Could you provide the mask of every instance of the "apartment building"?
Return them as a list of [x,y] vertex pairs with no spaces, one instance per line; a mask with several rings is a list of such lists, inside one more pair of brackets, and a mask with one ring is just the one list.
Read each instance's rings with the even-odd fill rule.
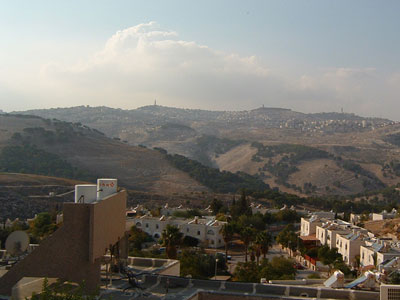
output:
[[396,217],[397,215],[397,211],[394,207],[391,212],[388,212],[385,210],[380,213],[373,213],[372,216],[372,220],[375,221],[379,220],[392,219]]
[[400,249],[391,246],[389,242],[376,240],[377,241],[367,241],[366,244],[360,247],[360,263],[362,267],[371,266],[377,266],[382,264],[396,257],[400,257]]
[[177,226],[185,236],[190,236],[197,239],[202,243],[206,244],[208,247],[215,248],[224,247],[224,242],[223,237],[220,232],[221,228],[226,222],[215,220],[215,217],[210,217],[200,218],[196,217],[193,219],[182,219],[163,216],[159,217],[154,217],[146,215],[141,217],[129,218],[127,219],[126,224],[127,229],[134,225],[150,235],[154,238],[157,239],[161,238],[162,232],[169,225]]
[[337,235],[336,244],[337,249],[338,247],[338,252],[343,256],[343,260],[347,265],[351,266],[355,266],[356,256],[360,255],[360,248],[364,243],[364,235],[359,232],[352,232],[346,235]]

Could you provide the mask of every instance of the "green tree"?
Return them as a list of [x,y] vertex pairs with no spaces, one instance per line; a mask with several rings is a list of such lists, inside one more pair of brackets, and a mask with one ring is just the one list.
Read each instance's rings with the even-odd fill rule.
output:
[[162,234],[162,238],[163,244],[166,248],[166,253],[168,258],[172,259],[176,259],[177,255],[177,246],[181,245],[182,243],[183,234],[180,232],[178,227],[171,225],[167,225],[165,229],[163,230]]
[[[266,258],[266,254],[268,253],[269,248],[272,244],[272,236],[266,231],[261,231],[263,232],[259,232],[256,236],[255,243],[257,246],[259,250],[263,255],[264,258]],[[259,261],[257,258],[257,265]]]
[[389,283],[392,284],[396,284],[396,285],[400,284],[400,273],[397,271],[390,275],[389,279]]
[[247,262],[248,250],[250,244],[254,239],[255,233],[254,229],[249,227],[244,227],[240,232],[240,238],[244,245],[245,249],[245,262]]
[[228,252],[229,244],[232,240],[234,235],[234,226],[228,222],[221,227],[220,232],[223,237],[223,238],[225,245],[225,252],[227,258],[228,256]]
[[33,293],[31,299],[34,300],[95,300],[97,296],[93,295],[85,295],[84,291],[85,285],[84,283],[81,283],[78,288],[73,289],[67,286],[63,286],[63,282],[59,281],[54,284],[55,285],[49,286],[47,278],[45,278],[43,284],[42,290],[40,294]]
[[190,275],[192,278],[203,279],[207,279],[215,274],[215,268],[216,258],[218,258],[217,270],[224,271],[227,269],[226,262],[222,255],[217,255],[217,257],[205,253],[201,251],[197,251],[188,249],[184,249],[179,257],[180,263],[180,276],[186,276]]
[[139,228],[138,228],[134,225],[133,225],[130,230],[129,235],[130,235],[129,240],[131,248],[135,249],[136,250],[142,250],[142,244],[149,240],[149,235]]
[[238,263],[233,275],[233,280],[237,281],[250,282],[259,282],[261,278],[265,278],[268,280],[275,280],[279,279],[283,280],[294,279],[297,271],[294,267],[294,263],[293,260],[282,257],[275,257],[270,261],[266,260],[268,259],[263,259],[260,265],[258,265],[254,262]]
[[261,266],[260,273],[260,277],[265,278],[268,280],[272,280],[277,279],[286,280],[295,279],[296,270],[294,267],[294,262],[292,259],[288,259],[283,257],[274,257],[269,263],[265,263],[266,260],[263,260],[263,264]]
[[31,229],[30,230],[32,234],[35,238],[41,239],[49,235],[54,232],[57,228],[57,225],[53,221],[51,215],[47,212],[42,212],[44,213],[39,213],[34,220],[31,225]]
[[289,224],[279,233],[276,239],[277,243],[279,243],[282,247],[290,249],[291,253],[297,249],[298,242],[299,243],[297,234],[294,232],[294,228],[292,224]]
[[255,262],[244,262],[246,263],[239,262],[236,267],[234,273],[234,279],[235,281],[248,282],[259,282],[260,278],[259,273],[259,269]]
[[213,213],[213,215],[217,215],[221,210],[223,208],[223,204],[221,200],[214,198],[211,203],[210,207]]
[[330,270],[332,269],[335,263],[335,262],[339,262],[343,259],[341,254],[337,252],[337,248],[334,248],[330,249],[329,246],[325,245],[318,249],[318,258],[324,265],[328,265]]

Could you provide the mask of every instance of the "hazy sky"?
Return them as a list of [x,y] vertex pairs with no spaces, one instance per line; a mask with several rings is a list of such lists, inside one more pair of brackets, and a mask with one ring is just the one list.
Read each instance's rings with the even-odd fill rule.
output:
[[0,2],[0,109],[7,111],[82,105],[134,108],[153,103],[155,98],[160,105],[192,108],[232,110],[251,109],[261,106],[283,107],[305,112],[336,111],[344,110],[367,116],[377,116],[400,120],[400,1],[337,0],[271,1],[186,1],[108,1],[55,1],[26,1],[10,0]]

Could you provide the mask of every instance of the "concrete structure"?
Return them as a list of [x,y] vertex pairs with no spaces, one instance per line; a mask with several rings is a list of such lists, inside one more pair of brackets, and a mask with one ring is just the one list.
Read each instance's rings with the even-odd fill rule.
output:
[[380,286],[380,300],[395,300],[400,299],[400,285],[390,285],[384,284]]
[[338,270],[333,273],[330,278],[329,278],[324,282],[324,286],[326,287],[335,288],[343,288],[345,283],[344,278],[344,273]]
[[336,244],[337,249],[338,247],[338,251],[343,257],[343,261],[347,264],[351,266],[355,266],[355,260],[356,256],[360,255],[360,246],[364,244],[364,240],[362,234],[358,233],[359,232],[353,233],[353,232],[346,235],[337,235]]
[[120,257],[127,256],[125,229],[126,191],[122,191],[90,203],[64,203],[63,210],[63,225],[55,232],[43,241],[35,250],[14,266],[0,279],[0,295],[11,295],[11,288],[24,277],[41,277],[58,278],[80,283],[84,280],[87,291],[95,291],[100,283],[100,265],[104,255],[111,245],[120,245]]
[[302,217],[301,219],[300,236],[307,236],[316,235],[316,227],[320,225],[322,225],[322,221],[319,217],[315,216],[310,217],[312,218],[304,218]]
[[367,235],[368,231],[365,229],[358,226],[352,225],[351,223],[338,219],[333,220],[328,220],[319,225],[316,226],[316,237],[318,238],[322,245],[328,245],[331,249],[337,246],[336,240],[338,235],[344,236],[353,233],[358,232]]
[[127,264],[131,270],[135,271],[139,273],[145,271],[154,274],[167,275],[180,277],[180,260],[166,259],[153,258],[137,257],[128,257]]
[[[41,277],[42,278],[30,277],[25,277],[18,281],[18,283],[12,288],[12,292],[11,296],[12,300],[22,300],[29,299],[32,295],[34,293],[36,294],[41,292],[43,287],[43,285],[45,278]],[[56,278],[47,278],[49,286],[57,281]]]
[[222,227],[225,222],[218,221],[214,219],[201,219],[196,217],[191,221],[181,225],[180,228],[181,232],[186,236],[190,236],[198,239],[209,247],[214,248],[219,248],[225,245],[222,234],[221,235],[220,231]]
[[97,199],[97,192],[98,188],[97,185],[93,184],[82,184],[78,185],[75,185],[75,203],[91,203],[96,201]]
[[388,219],[392,219],[396,217],[397,215],[397,211],[394,207],[393,210],[390,212],[388,212],[385,210],[380,213],[373,213],[372,216],[372,220],[375,221]]
[[185,212],[189,209],[183,207],[183,205],[179,205],[178,207],[170,207],[167,202],[161,209],[160,212],[160,214],[169,217],[167,216],[171,216],[176,212]]
[[[187,278],[155,275],[144,275],[141,284],[145,293],[151,294],[141,298],[136,293],[137,299],[164,299],[187,300],[203,299],[206,300],[219,300],[223,299],[230,300],[261,300],[284,299],[296,300],[315,299],[332,299],[349,300],[353,299],[362,300],[379,300],[379,292],[327,288],[323,287],[301,286],[282,284],[266,284],[252,283],[234,282],[214,280],[200,280]],[[114,299],[132,299],[132,296],[124,294],[121,290],[118,295],[118,286],[125,286],[120,282],[115,282],[115,288],[113,293],[107,293],[99,299],[109,299],[110,295]],[[167,281],[170,288],[167,295],[165,288]]]
[[388,242],[380,241],[379,240],[374,242],[368,242],[360,247],[360,262],[362,267],[371,266],[377,266],[396,257],[400,257],[400,250],[392,247],[390,245]]
[[227,222],[216,221],[214,217],[202,218],[195,217],[194,219],[189,220],[185,219],[181,219],[163,216],[159,218],[147,216],[140,216],[142,217],[128,218],[126,222],[126,228],[129,229],[133,224],[156,239],[160,238],[163,230],[165,229],[167,225],[177,226],[184,235],[194,237],[207,246],[213,248],[224,247],[224,241],[220,231],[221,227]]

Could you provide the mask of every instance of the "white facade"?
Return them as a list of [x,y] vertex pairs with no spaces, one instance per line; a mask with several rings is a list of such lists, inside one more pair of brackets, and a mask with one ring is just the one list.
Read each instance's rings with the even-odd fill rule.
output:
[[337,235],[336,244],[337,249],[338,247],[338,251],[343,257],[343,261],[347,264],[351,266],[355,266],[355,259],[357,255],[360,255],[360,248],[364,243],[363,239],[360,233],[351,233],[347,235]]
[[225,244],[223,238],[220,232],[221,227],[227,222],[216,221],[214,218],[200,219],[196,217],[192,220],[177,219],[173,218],[168,218],[164,216],[158,218],[146,216],[127,219],[126,228],[129,229],[134,225],[150,235],[155,239],[159,239],[167,225],[173,225],[179,228],[184,236],[190,236],[197,239],[208,247],[215,248],[223,247]]
[[316,227],[322,224],[321,220],[313,216],[314,217],[308,218],[310,219],[305,218],[301,218],[301,226],[300,231],[301,229],[300,235],[302,236],[306,236],[315,235],[316,233]]
[[380,213],[373,213],[372,218],[373,221],[375,221],[387,219],[391,219],[396,217],[397,215],[397,211],[394,207],[393,210],[390,212],[388,212],[385,210]]
[[333,226],[332,228],[328,228],[327,231],[327,244],[329,247],[331,249],[336,247],[337,248],[336,240],[338,235],[345,235],[349,233],[350,233],[350,231],[341,229],[337,229],[339,228]]
[[360,262],[362,266],[368,266],[373,265],[377,266],[391,259],[396,257],[400,257],[400,251],[396,250],[383,242],[377,242],[373,243],[369,243],[360,247]]

